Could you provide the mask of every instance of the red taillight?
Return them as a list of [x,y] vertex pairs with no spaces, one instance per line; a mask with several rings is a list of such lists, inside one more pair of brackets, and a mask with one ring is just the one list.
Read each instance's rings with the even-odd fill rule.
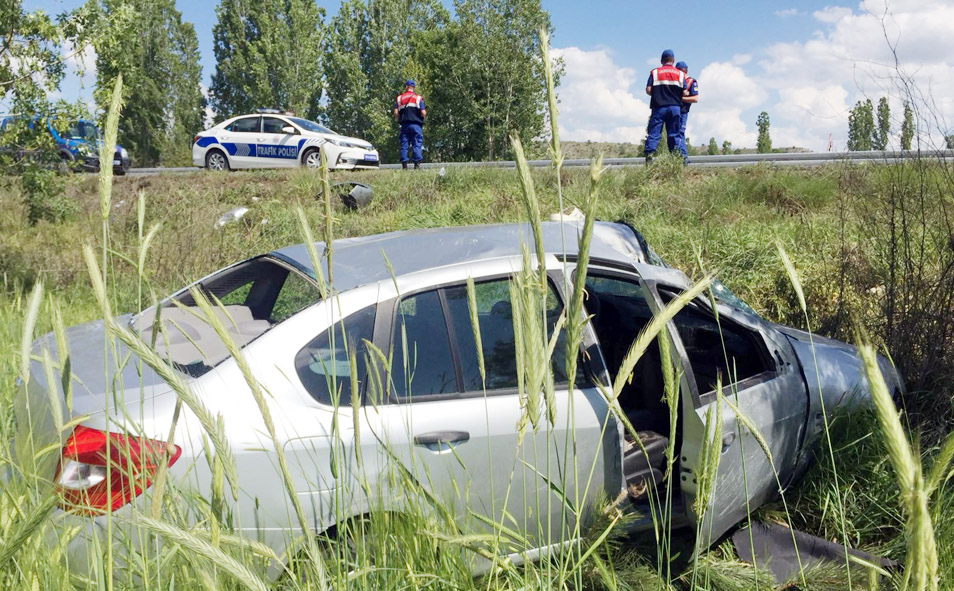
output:
[[201,136],[197,135],[195,137],[194,135],[193,144],[194,144],[199,141],[199,140]]
[[179,457],[182,451],[179,447],[154,440],[115,433],[108,433],[82,426],[77,426],[65,444],[55,480],[61,500],[59,505],[65,510],[86,514],[97,514],[113,511],[128,503],[150,485],[162,461],[167,461],[170,467]]

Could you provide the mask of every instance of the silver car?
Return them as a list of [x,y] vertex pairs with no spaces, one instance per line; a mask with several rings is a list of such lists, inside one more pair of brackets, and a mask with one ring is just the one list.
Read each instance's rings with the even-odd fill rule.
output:
[[[150,487],[162,456],[172,485],[209,497],[212,493],[211,444],[202,419],[187,404],[174,422],[178,397],[169,379],[187,387],[211,417],[219,416],[237,475],[232,511],[244,536],[263,540],[280,555],[299,530],[275,449],[283,451],[294,493],[316,533],[373,510],[401,511],[406,501],[391,485],[396,468],[444,503],[465,524],[478,529],[504,521],[539,547],[567,538],[549,527],[566,521],[565,498],[578,499],[584,514],[598,498],[613,499],[642,516],[632,527],[649,526],[652,488],[666,486],[666,447],[675,443],[674,504],[682,524],[693,525],[708,413],[720,410],[721,460],[705,519],[713,541],[804,472],[823,427],[823,412],[868,396],[863,370],[852,346],[765,321],[722,286],[690,303],[668,325],[671,361],[679,370],[677,428],[672,432],[658,343],[649,347],[616,403],[637,432],[639,441],[623,428],[605,394],[632,342],[654,314],[691,285],[684,274],[663,264],[631,226],[600,222],[594,226],[584,312],[592,317],[584,331],[575,389],[569,390],[563,337],[555,341],[552,367],[555,413],[547,428],[523,429],[510,281],[524,264],[521,244],[534,244],[529,225],[500,225],[415,230],[334,241],[331,270],[325,258],[318,274],[303,244],[248,259],[211,274],[190,286],[221,301],[217,314],[260,387],[273,424],[274,441],[240,362],[196,310],[193,292],[185,289],[139,314],[118,319],[155,349],[169,369],[162,376],[113,340],[104,360],[104,322],[93,322],[67,330],[73,380],[71,406],[65,404],[60,377],[48,384],[39,361],[17,398],[18,452],[24,458],[58,439],[57,426],[78,418],[57,460],[39,468],[61,491],[63,522],[83,528],[70,548],[82,560],[90,535],[103,532],[110,512],[114,531],[137,511],[146,511]],[[546,321],[553,331],[573,283],[581,222],[542,224],[548,284]],[[721,378],[732,399],[766,440],[772,461],[727,404],[717,405],[716,382]],[[57,359],[56,338],[51,334],[35,342],[35,353]],[[115,461],[121,468],[106,472],[106,444],[133,451]],[[474,339],[466,284],[472,278],[480,339]],[[897,373],[882,359],[887,382],[900,391],[903,387]],[[322,298],[316,277],[333,278],[333,291]]]

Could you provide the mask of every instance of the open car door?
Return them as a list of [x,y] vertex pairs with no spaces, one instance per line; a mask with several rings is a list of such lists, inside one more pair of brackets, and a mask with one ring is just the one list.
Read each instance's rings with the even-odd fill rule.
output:
[[[707,547],[766,501],[776,495],[792,476],[803,439],[808,407],[808,392],[793,350],[785,338],[758,317],[745,311],[720,304],[713,308],[709,300],[699,297],[684,308],[670,324],[669,331],[690,384],[691,401],[683,400],[680,483],[687,500],[690,520],[701,525],[702,547]],[[694,513],[701,475],[705,469],[705,443],[717,433],[718,466],[707,504],[699,514]],[[656,285],[661,304],[666,304],[686,287]],[[710,433],[706,432],[707,417],[711,414]],[[740,420],[733,409],[733,405],[745,418]],[[721,379],[721,400],[716,390]]]

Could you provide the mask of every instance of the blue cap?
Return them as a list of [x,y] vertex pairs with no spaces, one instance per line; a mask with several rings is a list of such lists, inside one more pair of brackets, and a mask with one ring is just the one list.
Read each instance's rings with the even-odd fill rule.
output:
[[412,87],[416,86],[415,82],[413,79],[409,79],[405,81],[405,86],[412,86]]
[[661,60],[670,60],[674,59],[674,54],[673,50],[669,49],[667,49],[662,52]]
[[686,63],[682,61],[681,61],[675,64],[676,68],[686,72],[688,71],[688,67]]

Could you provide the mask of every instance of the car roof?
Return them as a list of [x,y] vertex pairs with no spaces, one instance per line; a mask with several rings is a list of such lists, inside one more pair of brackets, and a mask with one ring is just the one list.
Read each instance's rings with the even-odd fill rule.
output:
[[[526,244],[534,252],[532,230],[530,224],[502,224],[409,230],[333,241],[334,286],[336,291],[342,292],[357,287],[417,272],[454,265],[522,255],[521,245]],[[626,265],[647,262],[646,247],[642,239],[630,226],[620,223],[595,222],[589,255],[594,260]],[[578,254],[578,236],[582,233],[583,221],[542,222],[541,231],[545,251],[550,254],[574,257]],[[295,266],[312,277],[315,273],[305,245],[300,244],[273,251],[269,254]],[[316,249],[320,256],[324,251],[324,243],[316,242]],[[327,259],[323,258],[323,276],[328,277]]]

